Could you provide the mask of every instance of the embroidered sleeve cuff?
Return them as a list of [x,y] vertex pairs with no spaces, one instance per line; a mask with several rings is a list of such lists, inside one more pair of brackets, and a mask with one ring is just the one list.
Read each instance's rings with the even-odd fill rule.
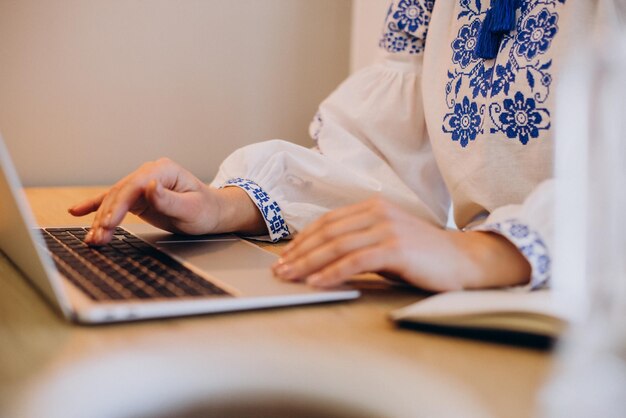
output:
[[385,22],[383,34],[379,42],[379,46],[390,53],[419,54],[424,51],[429,25],[434,4],[434,0],[403,0],[392,2],[388,10]]
[[290,233],[287,225],[282,215],[282,211],[277,202],[272,199],[260,186],[253,181],[241,178],[235,178],[227,181],[222,187],[238,187],[246,192],[258,208],[263,218],[268,230],[270,240],[275,243],[281,239],[289,237]]
[[487,231],[499,234],[503,236],[516,246],[529,262],[532,269],[531,280],[527,287],[534,290],[547,284],[550,278],[551,272],[551,260],[548,249],[539,233],[520,221],[513,219],[501,222],[484,224],[470,229],[476,231]]

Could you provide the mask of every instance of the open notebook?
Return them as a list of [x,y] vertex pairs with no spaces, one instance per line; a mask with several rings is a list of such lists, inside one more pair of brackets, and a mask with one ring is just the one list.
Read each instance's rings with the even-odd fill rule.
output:
[[540,347],[549,347],[564,330],[570,321],[565,311],[559,309],[550,290],[541,290],[532,292],[516,290],[475,290],[444,293],[432,296],[408,306],[392,312],[391,317],[397,324],[404,327],[440,333],[454,334],[459,336]]

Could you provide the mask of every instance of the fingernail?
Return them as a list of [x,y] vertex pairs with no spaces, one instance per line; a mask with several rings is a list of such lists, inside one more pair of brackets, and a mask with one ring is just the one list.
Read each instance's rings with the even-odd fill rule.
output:
[[322,278],[321,274],[316,273],[307,277],[306,282],[308,284],[314,286],[319,286],[322,282]]
[[276,270],[277,269],[281,266],[285,264],[286,264],[286,262],[285,258],[281,257],[277,260],[277,261],[272,264],[272,269]]
[[112,217],[112,213],[110,211],[105,217],[103,223],[104,226],[109,227],[111,222]]
[[287,264],[283,264],[278,266],[275,270],[275,274],[280,278],[285,279],[289,279],[293,272],[292,267]]

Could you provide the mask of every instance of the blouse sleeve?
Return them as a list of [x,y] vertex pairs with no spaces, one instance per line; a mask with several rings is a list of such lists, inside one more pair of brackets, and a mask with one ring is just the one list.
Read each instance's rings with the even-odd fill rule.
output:
[[551,277],[551,254],[550,249],[554,248],[554,191],[555,183],[554,178],[543,182],[530,194],[522,204],[504,206],[493,211],[487,218],[484,223],[467,229],[482,231],[488,231],[500,234],[516,246],[528,261],[532,268],[531,279],[526,289],[537,289],[548,285]]
[[428,0],[395,0],[389,8],[380,45],[384,55],[381,61],[354,74],[338,87],[320,106],[310,126],[310,131],[315,147],[307,148],[282,140],[275,140],[254,144],[237,150],[223,162],[212,184],[217,187],[235,186],[244,189],[259,208],[267,224],[269,240],[278,240],[296,232],[327,211],[379,195],[434,224],[445,225],[449,198],[432,153],[425,126],[421,82],[422,53],[433,2]]

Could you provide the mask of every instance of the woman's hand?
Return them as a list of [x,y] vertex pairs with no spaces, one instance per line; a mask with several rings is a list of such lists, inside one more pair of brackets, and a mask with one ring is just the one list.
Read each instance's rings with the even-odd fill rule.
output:
[[285,249],[280,260],[272,267],[276,276],[285,280],[302,281],[317,287],[333,287],[341,284],[354,275],[365,272],[376,272],[393,274],[420,288],[432,291],[444,291],[468,288],[501,287],[526,283],[530,277],[530,266],[515,246],[503,237],[492,233],[447,231],[426,222],[379,198],[375,198],[367,201],[330,212],[299,233]]
[[73,216],[82,216],[96,211],[92,227],[85,241],[94,245],[102,245],[110,241],[115,227],[121,223],[127,212],[131,212],[157,227],[176,233],[195,234],[216,233],[237,231],[251,233],[263,233],[264,224],[257,208],[244,191],[234,186],[218,190],[206,185],[182,167],[168,159],[161,159],[154,162],[145,163],[138,169],[121,180],[103,194],[73,206],[69,211]]

